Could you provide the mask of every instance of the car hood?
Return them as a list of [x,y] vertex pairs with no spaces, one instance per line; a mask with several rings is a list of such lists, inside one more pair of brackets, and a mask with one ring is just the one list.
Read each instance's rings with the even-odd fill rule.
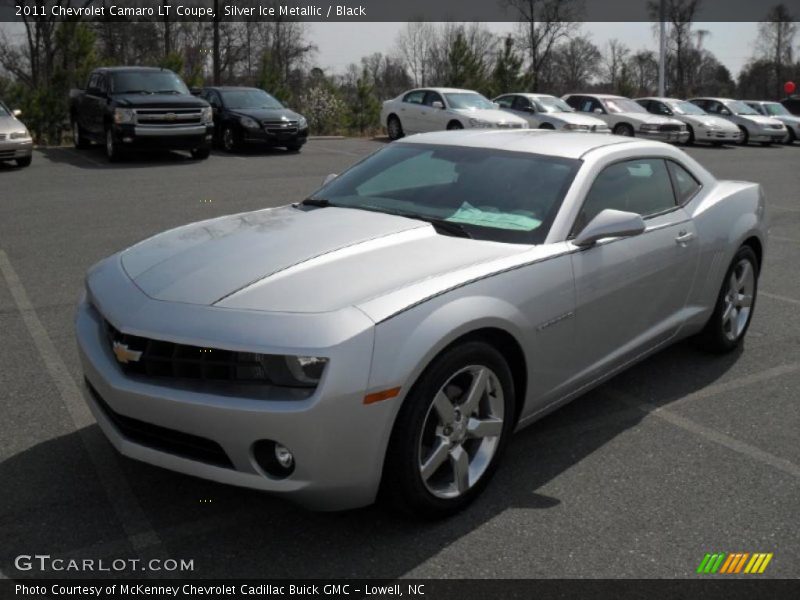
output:
[[380,213],[334,207],[303,209],[286,206],[200,222],[162,233],[130,248],[121,254],[122,267],[146,295],[157,300],[207,305],[244,310],[309,313],[327,312],[358,304],[423,280],[524,251],[527,246],[474,240],[438,234],[429,223]]
[[673,118],[643,113],[629,112],[627,113],[624,112],[620,113],[613,113],[612,116],[618,117],[622,117],[642,123],[662,125],[664,124],[681,125],[681,122]]
[[728,130],[734,130],[738,131],[738,127],[729,120],[711,115],[681,115],[677,119],[696,125],[701,124],[707,126],[713,126]]
[[781,122],[774,118],[761,115],[735,115],[736,117],[756,123],[763,126],[770,125],[781,124]]
[[518,122],[523,124],[527,124],[526,120],[499,109],[450,109],[455,113],[472,118],[476,118],[495,123],[500,122]]
[[25,129],[24,124],[16,118],[8,116],[0,117],[0,133],[3,133],[7,134],[13,131],[17,131]]
[[113,98],[117,105],[124,107],[141,108],[167,108],[171,109],[186,108],[199,108],[209,106],[205,100],[188,94],[114,94]]
[[784,123],[788,123],[794,125],[800,124],[800,116],[788,115],[777,115],[769,118],[778,120]]
[[555,113],[542,113],[542,115],[548,117],[560,120],[566,123],[580,125],[607,127],[609,126],[602,120],[589,115],[576,112],[572,113],[568,112],[559,112]]
[[250,109],[244,108],[238,108],[236,109],[230,109],[230,112],[237,115],[249,117],[258,120],[298,120],[300,115],[291,110],[283,108],[279,109],[272,109],[254,108]]

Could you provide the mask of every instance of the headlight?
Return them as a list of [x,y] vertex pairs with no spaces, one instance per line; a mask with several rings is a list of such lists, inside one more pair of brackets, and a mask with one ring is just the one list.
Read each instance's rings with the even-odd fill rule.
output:
[[488,121],[476,118],[470,118],[469,123],[471,127],[482,128],[492,128],[492,123]]
[[245,353],[239,352],[237,360],[240,365],[237,375],[242,379],[250,381],[261,381],[284,387],[292,387],[313,388],[317,386],[328,362],[328,358],[301,356],[289,356]]
[[25,139],[30,137],[30,133],[26,130],[22,130],[20,131],[15,131],[10,134],[10,139],[14,140],[15,139]]
[[587,131],[589,130],[589,126],[580,124],[566,124],[563,128],[567,130],[580,131]]
[[653,132],[658,131],[660,126],[657,124],[645,124],[641,125],[640,130],[644,132]]
[[120,108],[116,108],[114,111],[114,122],[117,124],[131,123],[135,122],[135,114],[132,109]]
[[204,123],[213,123],[213,110],[210,106],[208,107],[203,107],[201,111],[201,116]]
[[247,128],[252,129],[258,129],[259,127],[258,123],[253,119],[249,117],[241,117],[240,120],[241,125]]
[[306,118],[302,116],[300,116],[298,122],[298,126],[301,130],[308,127],[308,123]]

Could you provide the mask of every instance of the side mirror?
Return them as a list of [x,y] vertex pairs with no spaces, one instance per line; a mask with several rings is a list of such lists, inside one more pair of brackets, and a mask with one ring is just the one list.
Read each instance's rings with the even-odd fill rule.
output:
[[601,239],[616,237],[630,237],[638,235],[645,231],[646,225],[643,219],[639,214],[611,209],[605,209],[594,217],[572,241],[576,246],[583,247],[591,246]]
[[191,87],[190,90],[191,95],[195,96],[199,96],[202,92],[202,88],[196,87]]
[[603,109],[599,108],[596,108],[592,111],[596,114],[604,114],[604,113]]
[[501,108],[499,103],[495,102],[492,103],[494,109],[499,109]]
[[443,102],[439,101],[433,101],[431,105],[433,109],[434,108],[439,109],[443,109],[445,108]]
[[13,110],[12,111],[12,115],[17,118],[18,118],[22,115],[22,111],[19,109],[15,109]]
[[536,108],[532,106],[529,106],[525,108],[524,111],[529,113],[534,114],[536,113]]
[[731,114],[730,110],[729,110],[726,108],[721,108],[719,114],[720,114],[724,116],[730,116]]
[[326,176],[323,181],[323,186],[326,185],[335,179],[338,175],[334,173],[331,173]]

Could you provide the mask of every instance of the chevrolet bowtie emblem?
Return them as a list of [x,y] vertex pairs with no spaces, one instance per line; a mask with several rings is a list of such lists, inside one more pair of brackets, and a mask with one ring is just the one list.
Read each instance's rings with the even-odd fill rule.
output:
[[141,359],[142,352],[132,350],[125,344],[115,341],[113,344],[113,352],[120,363],[126,364],[130,362],[137,362]]

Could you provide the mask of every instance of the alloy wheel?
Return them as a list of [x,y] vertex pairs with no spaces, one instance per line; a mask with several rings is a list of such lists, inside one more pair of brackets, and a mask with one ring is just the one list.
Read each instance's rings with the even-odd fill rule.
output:
[[741,259],[731,273],[727,285],[724,297],[724,309],[721,316],[723,332],[729,341],[734,342],[742,335],[749,321],[753,303],[755,288],[755,273],[752,263],[746,259]]
[[398,139],[402,136],[400,123],[398,119],[393,117],[394,118],[390,118],[387,124],[388,132],[390,139],[394,140]]
[[234,133],[231,128],[228,127],[223,130],[223,147],[226,151],[230,152],[234,150],[235,144]]
[[78,147],[80,146],[82,141],[80,137],[80,128],[77,121],[73,121],[73,141],[75,146]]
[[502,435],[505,409],[503,390],[499,378],[490,368],[480,365],[471,365],[459,370],[450,377],[435,395],[424,421],[418,449],[418,465],[421,478],[428,491],[438,498],[454,498],[463,495],[477,483],[487,470],[497,450]]
[[108,158],[112,160],[116,158],[116,149],[111,130],[109,129],[106,133],[106,153]]

